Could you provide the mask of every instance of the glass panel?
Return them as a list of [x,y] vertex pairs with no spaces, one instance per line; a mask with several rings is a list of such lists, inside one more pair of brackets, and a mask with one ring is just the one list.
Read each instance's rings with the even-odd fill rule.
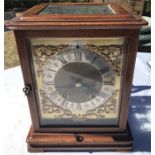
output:
[[109,6],[111,5],[92,5],[94,6],[90,5],[73,5],[69,6],[65,5],[49,5],[49,6],[42,10],[39,14],[115,14],[115,13],[111,7]]
[[96,125],[118,125],[119,120],[120,102],[119,103],[120,97],[121,86],[120,88],[123,62],[123,52],[124,38],[40,38],[31,39],[31,44],[33,64],[32,68],[34,69],[33,77],[36,82],[35,91],[36,97],[38,101],[37,105],[40,113],[40,122],[42,126],[52,126],[56,125],[73,126],[79,125],[83,126]]

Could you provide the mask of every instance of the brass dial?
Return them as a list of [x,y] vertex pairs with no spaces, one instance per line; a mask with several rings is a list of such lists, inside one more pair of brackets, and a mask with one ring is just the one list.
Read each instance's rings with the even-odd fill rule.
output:
[[53,55],[49,60],[43,68],[43,87],[44,93],[48,98],[51,102],[64,109],[73,112],[79,113],[83,112],[84,113],[90,110],[95,109],[101,105],[106,104],[107,100],[111,97],[114,90],[115,80],[115,76],[113,71],[111,67],[107,63],[103,57],[94,52],[89,51],[76,46],[76,47],[60,53]]

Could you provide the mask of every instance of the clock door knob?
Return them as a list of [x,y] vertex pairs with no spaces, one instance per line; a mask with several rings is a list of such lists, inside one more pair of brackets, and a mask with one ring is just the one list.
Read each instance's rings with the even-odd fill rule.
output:
[[75,137],[77,142],[82,142],[84,139],[84,137],[80,135],[75,135]]
[[23,89],[24,94],[27,95],[31,92],[31,86],[29,85],[25,85],[25,87]]

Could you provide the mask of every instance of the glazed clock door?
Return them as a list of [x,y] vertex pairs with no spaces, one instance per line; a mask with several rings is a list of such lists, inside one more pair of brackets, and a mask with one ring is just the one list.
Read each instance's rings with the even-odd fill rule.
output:
[[37,105],[39,113],[39,119],[41,126],[105,126],[109,125],[116,126],[119,122],[119,118],[121,94],[121,87],[124,56],[124,38],[40,38],[30,39],[31,49],[31,56],[33,63],[33,78],[35,82],[35,92],[37,101]]

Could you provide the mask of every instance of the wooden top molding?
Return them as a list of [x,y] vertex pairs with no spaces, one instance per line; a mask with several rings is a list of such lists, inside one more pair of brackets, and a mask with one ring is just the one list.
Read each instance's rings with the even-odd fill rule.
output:
[[[5,21],[5,26],[13,30],[40,30],[61,29],[72,29],[70,28],[77,29],[129,29],[138,29],[145,25],[148,25],[146,21],[140,17],[133,14],[129,9],[124,7],[121,3],[111,3],[44,3],[37,5],[26,11],[24,13],[17,17],[9,21]],[[55,6],[56,5],[61,6],[90,5],[94,5],[98,6],[105,5],[110,5],[110,7],[114,10],[115,14],[39,14],[43,9],[52,4]]]

